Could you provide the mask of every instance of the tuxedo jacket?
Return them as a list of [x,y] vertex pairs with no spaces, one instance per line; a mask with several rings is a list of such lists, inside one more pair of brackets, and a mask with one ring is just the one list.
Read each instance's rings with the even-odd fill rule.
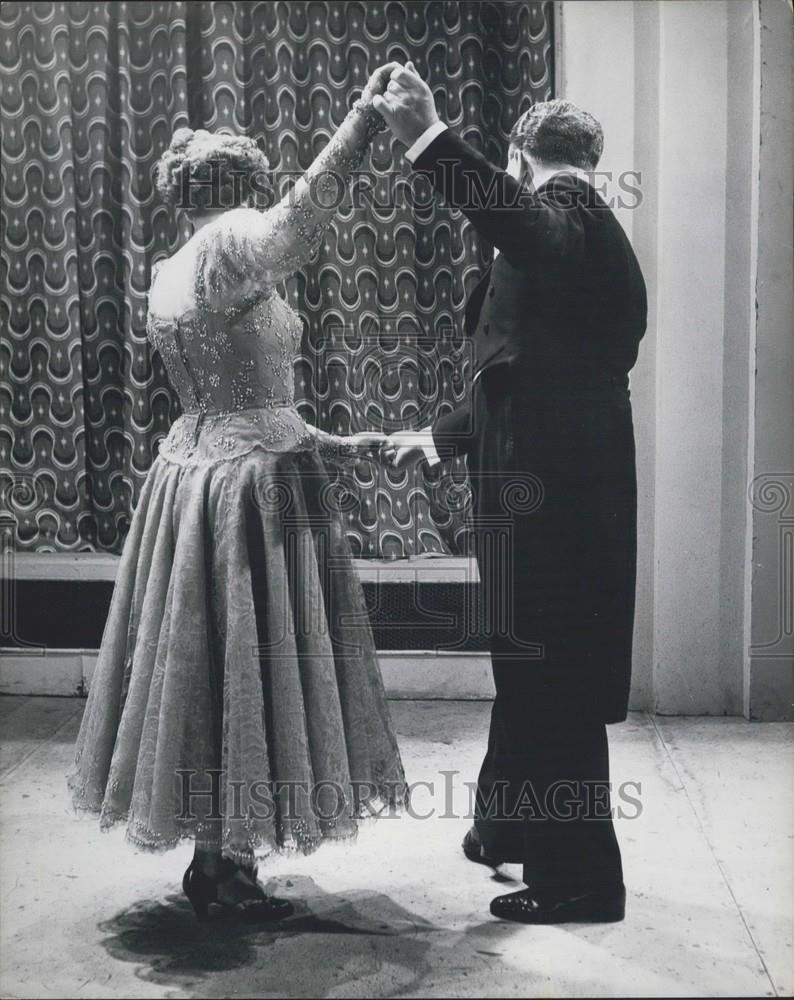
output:
[[646,323],[646,291],[638,263],[626,236],[608,205],[584,179],[559,175],[534,193],[517,182],[448,130],[428,145],[415,162],[451,206],[459,208],[500,252],[467,303],[466,327],[474,346],[475,379],[465,403],[435,420],[432,430],[438,454],[466,453],[473,500],[472,514],[484,600],[493,602],[495,613],[487,622],[510,622],[487,628],[498,696],[520,707],[522,727],[527,720],[576,715],[609,723],[625,718],[629,695],[636,570],[636,470],[628,379]]
[[[565,392],[566,387],[603,381],[626,384],[626,376],[636,361],[639,342],[645,331],[647,307],[645,284],[631,245],[609,206],[590,184],[574,175],[557,175],[535,193],[492,164],[450,129],[438,136],[416,159],[415,169],[424,173],[449,205],[463,211],[486,240],[499,250],[493,264],[469,298],[465,315],[466,332],[473,338],[475,378],[488,382],[488,370],[510,364],[514,381],[529,393]],[[470,395],[464,404],[437,419],[432,429],[437,450],[470,452],[478,432]]]

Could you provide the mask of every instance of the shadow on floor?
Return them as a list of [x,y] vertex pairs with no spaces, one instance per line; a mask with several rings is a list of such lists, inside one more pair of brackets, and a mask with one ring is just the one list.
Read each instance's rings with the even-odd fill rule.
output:
[[278,924],[250,925],[219,909],[207,924],[198,923],[187,900],[181,894],[137,903],[98,926],[104,937],[102,943],[112,959],[141,964],[136,973],[141,980],[187,991],[192,998],[239,995],[282,996],[372,995],[413,990],[430,969],[427,959],[430,943],[426,936],[439,928],[402,908],[389,897],[377,892],[353,891],[342,896],[321,892],[309,877],[283,877],[265,887],[269,893],[291,897],[297,909],[292,917]]

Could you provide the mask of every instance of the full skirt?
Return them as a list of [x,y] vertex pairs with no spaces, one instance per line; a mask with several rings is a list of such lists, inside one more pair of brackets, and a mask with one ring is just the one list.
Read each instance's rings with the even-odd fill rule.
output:
[[228,461],[184,466],[158,455],[149,473],[127,538],[69,781],[76,807],[98,813],[103,827],[125,822],[129,839],[144,850],[172,848],[184,838],[217,837],[225,856],[244,859],[285,849],[312,850],[325,840],[353,837],[360,819],[401,805],[405,794],[404,779],[361,589],[344,533],[342,504],[316,451],[271,452],[258,448]]

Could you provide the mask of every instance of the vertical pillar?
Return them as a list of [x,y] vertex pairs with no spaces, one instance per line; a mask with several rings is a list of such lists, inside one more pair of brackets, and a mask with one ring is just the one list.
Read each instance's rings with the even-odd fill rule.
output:
[[748,629],[749,649],[745,679],[745,714],[756,719],[794,719],[793,621],[794,617],[794,417],[792,399],[794,380],[794,357],[792,271],[792,198],[791,150],[794,139],[790,110],[792,87],[792,27],[790,6],[777,0],[759,0],[759,96],[758,227],[756,299],[756,328],[750,450],[751,479],[749,529]]

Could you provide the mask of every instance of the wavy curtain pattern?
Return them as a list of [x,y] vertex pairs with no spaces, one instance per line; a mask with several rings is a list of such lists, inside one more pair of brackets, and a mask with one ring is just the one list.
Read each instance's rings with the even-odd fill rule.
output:
[[[434,90],[441,116],[489,157],[503,161],[511,123],[533,102],[552,95],[551,3],[125,2],[117,3],[3,3],[0,12],[2,183],[0,466],[3,477],[0,514],[18,550],[120,551],[143,479],[178,409],[160,362],[145,337],[146,295],[152,262],[175,251],[188,234],[152,191],[153,166],[175,128],[183,125],[247,132],[265,147],[277,185],[305,169],[339,123],[371,70],[384,61],[412,59]],[[410,175],[398,143],[385,134],[376,138],[370,160],[342,205],[318,257],[283,289],[304,320],[304,348],[295,370],[304,416],[332,431],[421,426],[463,397],[469,372],[461,330],[464,301],[488,262],[489,250],[462,216],[442,205]],[[355,553],[365,556],[400,557],[428,551],[460,551],[466,540],[463,507],[448,499],[465,485],[465,467],[445,462],[430,476],[363,465],[348,488],[347,520]]]

